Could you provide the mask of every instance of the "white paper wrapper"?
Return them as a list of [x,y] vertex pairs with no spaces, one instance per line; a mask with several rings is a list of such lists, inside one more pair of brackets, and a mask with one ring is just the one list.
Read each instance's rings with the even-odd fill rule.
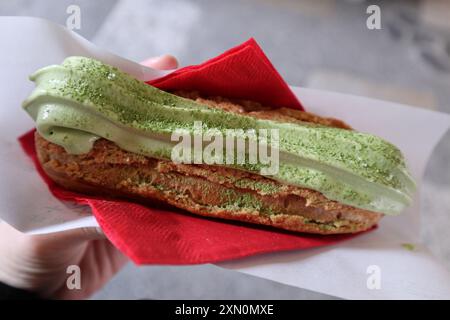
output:
[[[78,55],[93,57],[120,68],[142,80],[147,80],[161,76],[166,73],[143,67],[97,48],[86,40],[60,26],[40,19],[17,17],[1,17],[0,22],[0,39],[2,46],[0,53],[0,96],[2,103],[0,110],[0,218],[22,231],[32,233],[43,233],[97,225],[88,208],[62,202],[52,196],[30,161],[24,154],[17,141],[17,137],[33,127],[33,122],[21,108],[21,103],[32,90],[33,84],[26,79],[33,71],[50,64],[60,64],[67,56]],[[376,231],[331,247],[265,255],[218,264],[217,265],[286,284],[345,298],[371,299],[376,298],[450,298],[450,274],[428,251],[420,242],[420,209],[418,192],[412,206],[399,216],[384,218]],[[375,134],[397,145],[405,154],[412,174],[420,186],[426,163],[434,147],[450,125],[450,115],[377,100],[307,89],[293,88],[307,110],[321,115],[341,118],[358,130]],[[373,271],[380,272],[380,289],[372,289]],[[404,249],[404,243],[414,244],[415,250]]]

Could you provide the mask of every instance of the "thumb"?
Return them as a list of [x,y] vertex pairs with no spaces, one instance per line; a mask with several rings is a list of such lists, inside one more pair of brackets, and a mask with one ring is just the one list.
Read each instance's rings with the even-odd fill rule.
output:
[[166,54],[167,55],[161,55],[163,56],[149,58],[140,63],[142,64],[142,65],[156,69],[163,70],[167,70],[174,69],[178,68],[178,62],[176,58],[174,56]]

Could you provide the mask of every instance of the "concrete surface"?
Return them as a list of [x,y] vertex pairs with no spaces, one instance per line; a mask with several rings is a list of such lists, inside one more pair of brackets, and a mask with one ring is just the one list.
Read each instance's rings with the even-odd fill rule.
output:
[[[82,26],[79,33],[95,43],[121,55],[138,61],[150,56],[169,53],[178,57],[182,65],[198,63],[219,53],[251,37],[255,37],[279,71],[290,84],[364,95],[442,111],[450,113],[450,23],[450,2],[432,0],[370,1],[381,6],[382,30],[368,30],[365,23],[367,3],[363,1],[325,0],[321,1],[273,0],[211,1],[190,0],[72,1],[62,0],[35,1],[29,0],[8,1],[2,0],[0,4],[0,15],[22,15],[43,17],[64,24],[67,18],[66,9],[69,4],[80,5]],[[93,297],[98,299],[121,298],[130,299],[141,298],[164,299],[176,298],[203,299],[207,298],[264,299],[326,299],[331,297],[220,269],[210,265],[191,267],[137,267],[129,265],[102,290]],[[450,132],[436,149],[428,167],[423,192],[424,225],[423,237],[434,253],[450,267],[450,239],[447,234],[450,227]]]

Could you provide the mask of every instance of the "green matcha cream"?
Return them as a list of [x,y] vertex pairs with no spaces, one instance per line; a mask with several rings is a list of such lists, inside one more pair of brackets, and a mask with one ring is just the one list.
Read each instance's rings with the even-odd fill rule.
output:
[[[68,153],[81,154],[89,152],[97,139],[102,138],[112,141],[125,150],[151,157],[170,159],[172,149],[177,142],[171,141],[171,132],[181,129],[194,134],[196,130],[194,122],[201,121],[203,128],[224,132],[229,129],[279,129],[279,168],[277,173],[269,178],[288,184],[317,190],[328,198],[355,207],[388,214],[397,214],[410,204],[415,185],[408,172],[402,154],[395,146],[373,135],[347,130],[306,123],[287,123],[261,119],[217,109],[165,92],[139,81],[115,68],[92,59],[81,57],[69,57],[60,65],[52,65],[39,70],[29,78],[36,83],[36,88],[23,104],[24,108],[36,122],[37,131],[47,140],[63,147]],[[258,165],[232,164],[234,168],[259,173]]]

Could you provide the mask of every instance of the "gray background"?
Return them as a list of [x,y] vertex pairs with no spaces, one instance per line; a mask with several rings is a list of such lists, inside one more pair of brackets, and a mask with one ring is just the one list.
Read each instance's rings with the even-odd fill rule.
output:
[[[55,0],[0,0],[0,15],[15,15],[43,17],[65,25],[68,15],[65,10],[71,3],[81,7],[81,29],[76,31],[98,45],[118,54],[137,61],[156,55],[170,53],[178,57],[181,65],[197,64],[253,36],[289,84],[368,96],[450,113],[450,1],[444,0],[377,1],[311,0],[244,0],[240,1],[206,0],[117,0],[81,1]],[[207,265],[191,267],[135,267],[130,263],[103,289],[92,298],[102,299],[118,298],[125,299],[143,298],[162,299],[320,299],[332,297],[287,286]],[[422,195],[424,212],[423,237],[434,253],[450,267],[450,239],[447,235],[450,228],[450,134],[448,132],[435,151],[427,169]],[[369,30],[366,26],[368,4],[378,4],[381,8],[382,30]]]

